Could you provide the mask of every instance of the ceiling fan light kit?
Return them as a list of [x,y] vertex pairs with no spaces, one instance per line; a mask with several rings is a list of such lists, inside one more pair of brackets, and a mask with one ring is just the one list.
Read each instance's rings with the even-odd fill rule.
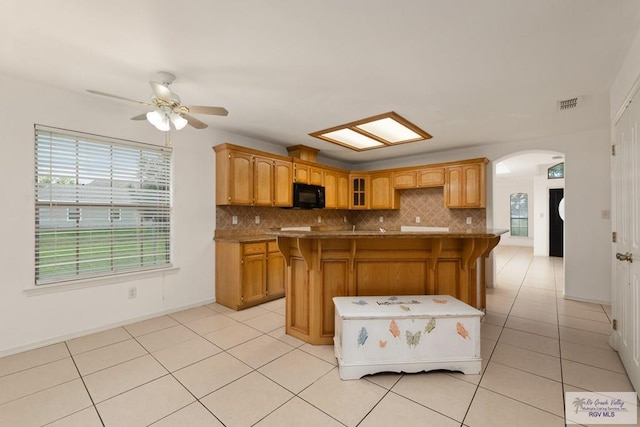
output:
[[149,81],[153,94],[150,102],[135,100],[94,90],[88,90],[88,92],[99,95],[136,103],[147,106],[155,107],[155,110],[132,117],[132,120],[146,120],[159,130],[166,132],[171,131],[171,124],[177,130],[183,129],[187,124],[197,129],[205,129],[208,125],[187,113],[207,114],[211,115],[224,116],[228,115],[228,111],[222,107],[200,106],[190,106],[182,105],[180,97],[169,89],[169,85],[175,80],[175,76],[167,72],[159,72],[158,76],[161,83],[153,81]]

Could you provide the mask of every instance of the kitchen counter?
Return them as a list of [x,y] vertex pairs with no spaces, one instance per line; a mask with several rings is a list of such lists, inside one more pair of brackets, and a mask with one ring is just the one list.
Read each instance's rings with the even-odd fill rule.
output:
[[284,257],[287,269],[286,282],[286,333],[312,344],[332,344],[334,335],[334,309],[332,297],[342,296],[450,295],[477,309],[486,308],[485,277],[485,260],[507,230],[479,228],[470,228],[461,230],[439,231],[406,231],[342,230],[304,231],[298,230],[270,231],[265,234],[276,238],[278,249]]
[[420,238],[492,238],[497,237],[509,231],[502,229],[472,228],[446,231],[411,231],[389,230],[382,231],[378,230],[359,230],[353,231],[349,230],[307,231],[294,230],[280,231],[271,231],[264,233],[268,236],[277,237],[302,238],[327,239],[345,238],[343,239],[358,238],[407,238],[411,239]]

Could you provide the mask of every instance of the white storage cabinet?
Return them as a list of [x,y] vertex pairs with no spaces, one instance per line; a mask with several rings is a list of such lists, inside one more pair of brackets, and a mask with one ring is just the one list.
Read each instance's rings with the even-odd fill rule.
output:
[[466,374],[477,374],[481,371],[480,340],[480,320],[484,313],[448,295],[419,295],[415,296],[353,297],[334,297],[335,311],[335,326],[334,349],[342,379],[358,379],[365,375],[386,371],[410,373],[440,369],[460,371]]

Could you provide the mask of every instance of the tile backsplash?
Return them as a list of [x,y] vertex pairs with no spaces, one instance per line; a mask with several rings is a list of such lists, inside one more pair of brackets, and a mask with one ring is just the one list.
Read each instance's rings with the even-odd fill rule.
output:
[[[403,225],[416,225],[440,227],[449,227],[453,229],[467,228],[466,219],[470,216],[473,228],[486,226],[486,209],[449,209],[444,207],[443,188],[428,188],[400,190],[401,209],[395,210],[356,211],[328,209],[314,210],[304,210],[266,207],[234,206],[216,206],[216,236],[241,235],[251,235],[282,227],[297,226],[310,226],[320,229],[350,229],[354,223],[359,230],[384,228],[391,230],[399,229]],[[233,216],[237,216],[237,224],[233,224]],[[416,217],[420,217],[420,223],[416,224]],[[379,222],[382,216],[383,222]]]

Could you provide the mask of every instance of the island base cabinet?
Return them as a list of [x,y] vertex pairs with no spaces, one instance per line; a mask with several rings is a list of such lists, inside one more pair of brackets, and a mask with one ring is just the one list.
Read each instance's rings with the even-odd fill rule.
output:
[[449,295],[476,309],[485,309],[484,284],[480,277],[484,270],[480,267],[489,251],[497,243],[497,239],[490,245],[483,239],[295,239],[279,237],[278,244],[287,261],[286,308],[286,333],[309,343],[319,345],[332,345],[335,332],[335,312],[333,297],[427,295]]

